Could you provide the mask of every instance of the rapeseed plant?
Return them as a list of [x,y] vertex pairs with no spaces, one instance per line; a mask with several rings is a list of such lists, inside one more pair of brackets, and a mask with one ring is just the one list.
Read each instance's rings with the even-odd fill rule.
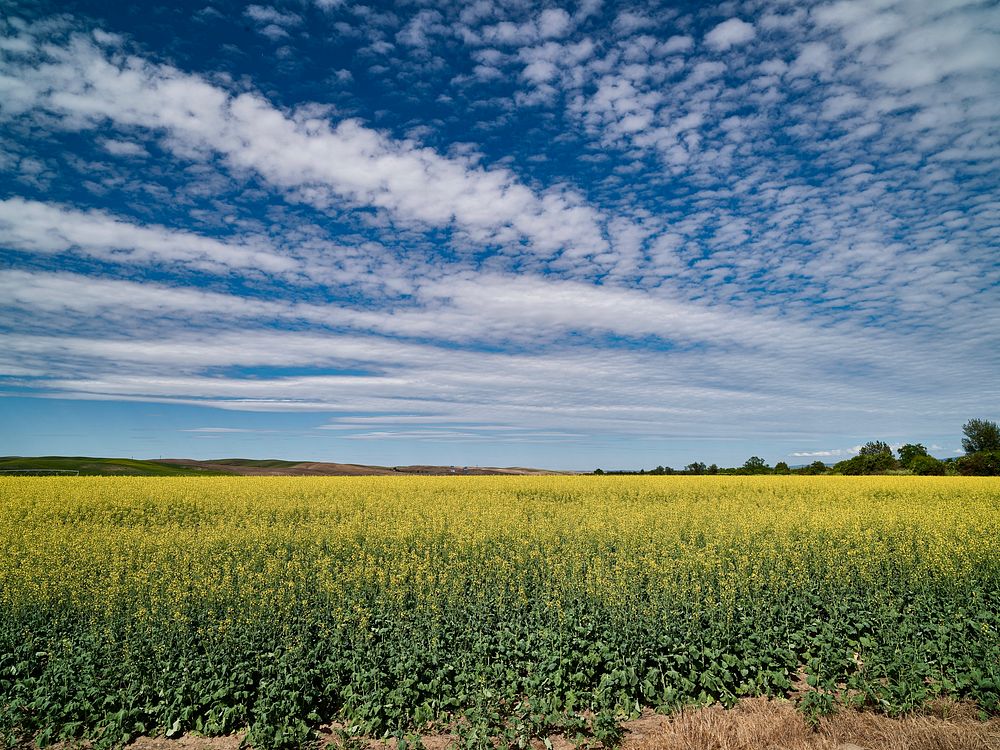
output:
[[228,478],[1,478],[0,500],[0,730],[10,739],[30,734],[49,739],[87,737],[111,746],[142,732],[226,732],[245,725],[260,748],[298,744],[318,722],[337,719],[379,737],[462,721],[509,732],[514,719],[529,733],[583,726],[612,740],[614,722],[645,706],[668,708],[755,695],[787,695],[803,666],[822,695],[803,704],[812,712],[829,705],[839,684],[856,700],[892,713],[941,695],[976,700],[984,712],[997,713],[1000,671],[1000,482],[991,478],[831,477],[664,477]]

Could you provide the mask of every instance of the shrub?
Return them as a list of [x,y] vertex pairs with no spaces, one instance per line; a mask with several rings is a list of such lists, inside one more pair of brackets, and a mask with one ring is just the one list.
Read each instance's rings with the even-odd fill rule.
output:
[[926,454],[915,456],[909,463],[909,467],[913,474],[920,475],[943,475],[947,472],[944,462]]
[[956,460],[955,465],[958,472],[963,475],[970,476],[1000,476],[1000,449],[991,451],[982,451],[963,456]]

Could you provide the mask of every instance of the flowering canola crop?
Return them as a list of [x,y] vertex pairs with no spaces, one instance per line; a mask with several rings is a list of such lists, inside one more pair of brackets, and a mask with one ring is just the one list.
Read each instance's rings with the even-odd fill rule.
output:
[[[941,696],[975,700],[984,713],[998,713],[1000,681],[1000,482],[992,478],[850,477],[587,477],[115,478],[0,478],[0,743],[33,735],[39,743],[81,736],[112,747],[140,733],[224,733],[248,726],[255,747],[300,746],[320,722],[341,721],[349,732],[402,737],[421,728],[450,727],[472,746],[498,734],[511,746],[552,728],[614,740],[617,722],[647,705],[661,710],[752,695],[797,695],[807,713],[828,710],[835,700],[862,703],[894,714]],[[810,688],[804,693],[792,684],[804,673]]]

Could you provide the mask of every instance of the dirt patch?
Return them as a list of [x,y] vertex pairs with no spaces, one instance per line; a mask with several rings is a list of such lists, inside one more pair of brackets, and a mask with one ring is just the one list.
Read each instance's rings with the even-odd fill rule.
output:
[[140,737],[127,747],[139,750],[238,750],[246,733],[240,733],[221,737],[205,737],[187,734],[175,739],[168,739],[164,737]]

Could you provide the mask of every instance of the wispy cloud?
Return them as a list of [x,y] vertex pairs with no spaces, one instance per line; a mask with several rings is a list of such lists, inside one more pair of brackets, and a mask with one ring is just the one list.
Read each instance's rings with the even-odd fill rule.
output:
[[303,21],[301,16],[292,12],[284,12],[270,6],[251,4],[244,10],[244,15],[254,23],[258,33],[272,41],[278,42],[284,40],[290,36],[290,30],[301,25]]
[[477,242],[502,243],[527,239],[538,252],[583,255],[604,251],[600,213],[583,204],[577,191],[554,188],[538,194],[520,183],[510,171],[500,168],[486,170],[405,141],[397,141],[352,119],[332,125],[304,108],[292,113],[282,112],[257,93],[233,93],[193,74],[185,73],[173,67],[123,55],[113,44],[99,44],[74,32],[63,46],[54,46],[37,37],[28,53],[5,56],[2,69],[9,82],[4,114],[46,113],[62,119],[65,127],[94,128],[105,122],[120,128],[138,127],[165,131],[172,136],[163,145],[186,154],[205,149],[223,156],[232,169],[251,169],[293,199],[326,209],[337,198],[386,210],[398,218],[438,226],[458,226]]
[[233,268],[256,269],[272,273],[291,272],[301,266],[295,259],[284,257],[261,243],[256,246],[239,243],[226,243],[181,230],[172,230],[156,225],[138,225],[97,210],[84,211],[15,197],[0,201],[0,242],[5,248],[30,253],[76,253],[111,262],[144,265],[177,263],[197,269],[229,273]]
[[182,429],[181,432],[217,434],[244,433],[249,433],[260,432],[260,430],[236,428],[216,427],[200,427],[198,428]]

